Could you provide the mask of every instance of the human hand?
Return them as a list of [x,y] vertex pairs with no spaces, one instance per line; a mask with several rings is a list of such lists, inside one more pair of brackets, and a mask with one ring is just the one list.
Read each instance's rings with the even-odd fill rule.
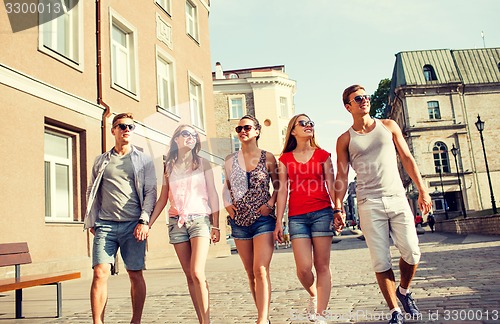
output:
[[274,236],[274,240],[279,242],[280,243],[284,242],[283,241],[283,228],[281,222],[277,222],[276,225],[275,229],[273,233]]
[[212,243],[216,243],[220,241],[220,230],[217,228],[212,227],[211,232],[211,239]]
[[340,232],[346,225],[346,215],[344,211],[340,212],[338,212],[334,214],[334,229],[336,232]]
[[232,204],[230,205],[229,205],[225,207],[231,219],[234,219],[235,214],[237,210],[237,208]]
[[143,224],[137,224],[134,230],[134,237],[135,237],[137,241],[141,241],[146,240],[149,235],[149,225]]
[[261,205],[257,211],[261,214],[260,215],[264,216],[268,216],[272,211],[272,209],[271,209],[265,204]]
[[418,203],[419,207],[422,212],[423,215],[425,215],[429,213],[432,209],[432,200],[430,196],[427,191],[423,190],[422,190],[420,191],[419,192]]

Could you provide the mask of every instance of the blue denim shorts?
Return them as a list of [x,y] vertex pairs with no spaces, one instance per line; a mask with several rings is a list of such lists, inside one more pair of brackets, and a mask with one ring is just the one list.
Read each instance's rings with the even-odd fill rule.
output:
[[101,220],[97,219],[94,227],[95,233],[93,244],[93,256],[92,267],[101,264],[110,264],[114,266],[115,258],[118,248],[120,248],[120,253],[124,262],[126,270],[136,271],[144,269],[144,265],[146,246],[146,240],[138,242],[134,236],[134,230],[138,223],[137,221],[120,222]]
[[334,216],[332,208],[328,207],[320,210],[303,214],[293,216],[289,216],[289,231],[291,240],[298,238],[307,238],[327,236],[333,236],[333,222]]
[[210,230],[210,221],[208,215],[189,215],[185,223],[179,228],[178,223],[179,216],[169,217],[169,221],[168,226],[170,243],[173,244],[188,242],[191,238],[198,237],[205,237],[210,239],[211,235]]
[[232,231],[232,235],[235,239],[248,240],[252,239],[257,236],[268,233],[273,233],[275,229],[276,223],[276,219],[271,216],[260,216],[252,225],[248,226],[241,226],[236,224],[232,218],[228,217],[228,218]]

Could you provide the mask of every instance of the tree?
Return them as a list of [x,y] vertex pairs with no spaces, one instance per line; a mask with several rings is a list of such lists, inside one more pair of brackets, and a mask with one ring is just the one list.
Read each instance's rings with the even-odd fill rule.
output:
[[377,90],[372,94],[371,99],[371,105],[370,116],[377,118],[387,118],[387,113],[386,109],[388,105],[390,88],[391,86],[391,80],[387,78],[380,80]]

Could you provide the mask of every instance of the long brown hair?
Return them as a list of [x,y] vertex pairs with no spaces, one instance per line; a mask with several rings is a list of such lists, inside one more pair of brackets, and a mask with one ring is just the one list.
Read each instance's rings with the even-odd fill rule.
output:
[[[168,177],[170,175],[173,169],[174,165],[178,158],[178,147],[175,139],[179,137],[181,132],[184,127],[188,127],[194,129],[192,126],[185,124],[181,124],[175,130],[170,141],[169,151],[168,151],[165,164],[165,173]],[[197,132],[196,138],[196,142],[195,147],[191,150],[192,154],[193,163],[192,170],[196,170],[199,166],[201,162],[200,158],[198,154],[201,149],[201,145],[200,140],[198,133]]]
[[[310,117],[305,114],[298,114],[291,118],[288,125],[285,140],[285,144],[283,150],[280,154],[293,151],[297,146],[297,141],[294,135],[291,134],[296,125],[297,121],[298,118],[302,116],[307,117],[310,121]],[[315,138],[315,132],[313,132],[313,136],[310,139],[310,144],[311,146],[316,148],[320,148],[320,146],[316,143]]]

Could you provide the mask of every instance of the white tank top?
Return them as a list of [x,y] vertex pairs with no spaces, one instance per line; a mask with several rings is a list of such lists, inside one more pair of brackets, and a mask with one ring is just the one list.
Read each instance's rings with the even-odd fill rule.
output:
[[356,132],[353,128],[349,128],[350,137],[349,148],[349,155],[351,165],[357,174],[357,178],[356,193],[358,200],[366,198],[377,198],[396,195],[404,195],[405,191],[398,171],[396,149],[392,138],[392,134],[380,120],[375,119],[375,127],[368,133],[361,134]]

